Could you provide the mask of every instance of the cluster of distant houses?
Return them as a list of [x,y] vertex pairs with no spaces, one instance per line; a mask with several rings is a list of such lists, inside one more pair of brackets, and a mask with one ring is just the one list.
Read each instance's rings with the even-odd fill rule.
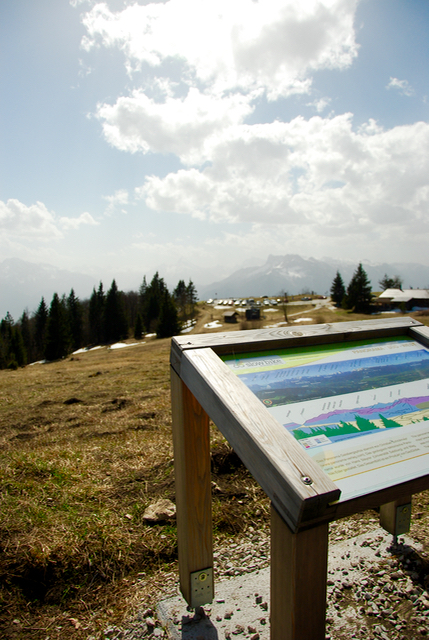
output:
[[[384,291],[377,297],[373,298],[371,305],[372,312],[396,312],[408,312],[429,309],[429,290],[421,289],[403,289],[391,288]],[[246,310],[246,320],[254,320],[260,318],[260,302],[257,306],[252,304]],[[223,315],[225,323],[233,323],[237,322],[239,314],[233,310],[228,310]],[[275,300],[269,302],[277,304]]]
[[397,310],[402,311],[415,311],[429,308],[429,291],[424,289],[387,289],[372,301],[372,305],[375,305],[378,311],[393,311]]
[[378,311],[417,311],[420,309],[429,309],[429,292],[425,289],[387,289],[371,302],[376,306]]

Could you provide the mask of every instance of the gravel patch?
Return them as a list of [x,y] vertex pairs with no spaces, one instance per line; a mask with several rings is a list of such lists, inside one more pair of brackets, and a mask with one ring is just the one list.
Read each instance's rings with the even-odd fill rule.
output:
[[[342,640],[360,638],[367,640],[416,640],[429,636],[429,559],[418,544],[406,536],[399,539],[399,544],[392,548],[392,537],[379,527],[374,530],[375,519],[371,530],[350,538],[355,524],[342,521],[331,524],[327,586],[327,611],[326,640]],[[145,608],[125,627],[108,627],[103,636],[112,640],[138,640],[144,638],[191,638],[208,640],[212,637],[227,640],[236,636],[252,640],[269,640],[269,535],[264,531],[256,531],[250,528],[242,540],[218,549],[214,554],[215,566],[216,592],[214,602],[195,611],[187,609],[186,603],[178,593],[178,578],[170,574],[163,587],[162,600],[156,611],[152,608]]]

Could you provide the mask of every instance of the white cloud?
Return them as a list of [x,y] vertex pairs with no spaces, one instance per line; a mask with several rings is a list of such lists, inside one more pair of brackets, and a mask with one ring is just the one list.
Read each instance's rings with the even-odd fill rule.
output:
[[66,230],[74,229],[73,230],[79,229],[83,225],[89,225],[94,226],[100,224],[95,221],[93,217],[87,212],[83,212],[80,216],[76,218],[62,217],[60,219],[60,223],[62,227]]
[[253,93],[247,98],[239,94],[222,98],[204,95],[196,89],[191,88],[185,98],[173,98],[168,96],[163,103],[156,102],[141,91],[135,91],[130,97],[120,97],[114,106],[104,104],[98,107],[98,116],[103,122],[103,128],[106,139],[113,146],[125,151],[134,152],[139,151],[177,154],[186,164],[202,163],[209,157],[210,138],[217,135],[218,131],[240,123],[252,110],[249,102],[257,96]]
[[267,224],[314,226],[322,236],[335,229],[357,234],[373,225],[391,225],[398,227],[418,225],[421,230],[426,229],[429,199],[429,124],[422,122],[385,131],[370,123],[357,132],[353,130],[351,113],[324,120],[318,116],[306,121],[300,117],[288,123],[277,122],[261,125],[243,125],[229,132],[212,151],[212,164],[200,171],[194,168],[169,174],[164,178],[149,176],[138,192],[154,210],[174,211],[218,222],[256,222],[262,220]]
[[[129,204],[128,190],[124,189],[115,191],[114,195],[108,196],[104,196],[104,199],[108,201],[108,206],[105,211],[105,215],[112,215],[117,209],[125,206]],[[122,208],[121,212],[126,214],[126,210]]]
[[321,98],[317,100],[315,100],[307,104],[306,106],[314,107],[318,113],[322,113],[325,109],[330,103],[332,99],[324,97],[326,98]]
[[[352,113],[331,117],[295,118],[289,122],[274,121],[262,124],[247,124],[261,102],[300,93],[311,93],[311,75],[320,69],[343,69],[351,65],[358,52],[353,25],[357,0],[311,0],[299,3],[294,0],[206,0],[168,0],[160,3],[135,4],[115,13],[104,3],[99,3],[82,18],[88,34],[83,44],[88,51],[97,46],[120,48],[130,73],[140,68],[144,72],[146,85],[120,97],[112,104],[99,104],[97,112],[106,140],[113,146],[127,152],[176,154],[183,168],[164,177],[149,175],[136,193],[153,210],[175,212],[218,223],[245,224],[252,227],[251,235],[242,236],[244,243],[266,237],[267,244],[281,247],[287,239],[302,249],[309,240],[333,246],[340,236],[354,238],[357,243],[372,234],[367,244],[390,239],[414,226],[427,233],[426,213],[429,201],[429,125],[422,122],[385,131],[372,119],[354,130]],[[391,78],[387,87],[411,96],[412,88],[407,81]],[[320,114],[329,106],[330,97],[311,99],[306,103]],[[118,205],[114,195],[107,198],[110,208]],[[240,245],[240,236],[230,235]]]
[[263,87],[270,99],[297,93],[308,92],[311,83],[307,75],[309,71],[327,68],[346,68],[358,53],[354,37],[353,22],[357,0],[309,0],[298,3],[294,0],[215,0],[170,0],[165,3],[128,6],[121,12],[111,12],[106,3],[99,3],[82,17],[87,33],[82,44],[87,51],[95,46],[118,47],[124,52],[129,71],[144,64],[158,69],[161,76],[166,74],[163,65],[174,60],[180,63],[186,73],[188,86],[195,86],[201,82],[207,91],[218,94],[231,90],[249,91]]
[[5,203],[0,200],[0,224],[1,240],[14,243],[16,241],[25,243],[34,241],[46,243],[64,238],[63,231],[75,230],[84,225],[94,225],[98,224],[87,211],[75,218],[63,217],[58,218],[54,213],[49,211],[43,203],[39,202],[28,206],[15,199],[10,199]]
[[48,210],[44,204],[40,202],[27,206],[16,199],[9,199],[6,204],[0,200],[0,228],[4,234],[25,239],[35,239],[45,241],[61,238],[62,234],[58,227],[54,214]]
[[390,77],[390,81],[386,86],[387,89],[395,89],[401,91],[399,92],[408,97],[414,95],[414,91],[412,87],[407,80],[400,80],[394,77]]

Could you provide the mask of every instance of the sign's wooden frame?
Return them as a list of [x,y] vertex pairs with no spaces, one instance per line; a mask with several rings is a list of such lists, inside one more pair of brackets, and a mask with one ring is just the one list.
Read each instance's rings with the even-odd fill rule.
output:
[[429,474],[344,502],[338,501],[340,490],[303,449],[291,434],[275,420],[259,400],[237,377],[218,356],[312,345],[344,342],[403,335],[429,346],[429,329],[411,317],[315,325],[298,329],[284,328],[173,337],[171,349],[171,382],[176,488],[180,584],[184,598],[193,607],[213,599],[212,569],[213,565],[212,538],[209,418],[214,422],[269,497],[272,505],[271,532],[271,636],[272,640],[325,639],[326,580],[329,522],[370,508],[390,504],[403,504],[413,494],[429,488]]

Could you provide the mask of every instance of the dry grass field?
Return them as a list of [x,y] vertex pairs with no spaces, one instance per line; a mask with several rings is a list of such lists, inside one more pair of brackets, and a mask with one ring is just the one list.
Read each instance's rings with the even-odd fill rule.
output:
[[[71,356],[61,361],[30,366],[14,371],[0,371],[0,575],[0,637],[19,639],[74,638],[103,637],[102,630],[109,624],[119,624],[144,604],[155,605],[164,587],[177,573],[177,547],[174,521],[155,524],[145,522],[143,514],[147,506],[163,496],[174,501],[174,473],[171,431],[169,360],[170,340],[153,340],[123,349],[102,348]],[[213,498],[215,543],[219,544],[242,534],[247,526],[268,528],[269,505],[266,497],[213,426],[212,433],[212,467],[216,491]],[[324,308],[312,313],[313,322],[357,319],[349,314]],[[223,315],[202,303],[196,331],[204,331],[204,324]],[[419,534],[425,543],[427,524],[427,499],[423,497]],[[266,325],[281,321],[282,313],[279,309],[265,320]],[[307,305],[292,312],[308,316],[314,307]]]

